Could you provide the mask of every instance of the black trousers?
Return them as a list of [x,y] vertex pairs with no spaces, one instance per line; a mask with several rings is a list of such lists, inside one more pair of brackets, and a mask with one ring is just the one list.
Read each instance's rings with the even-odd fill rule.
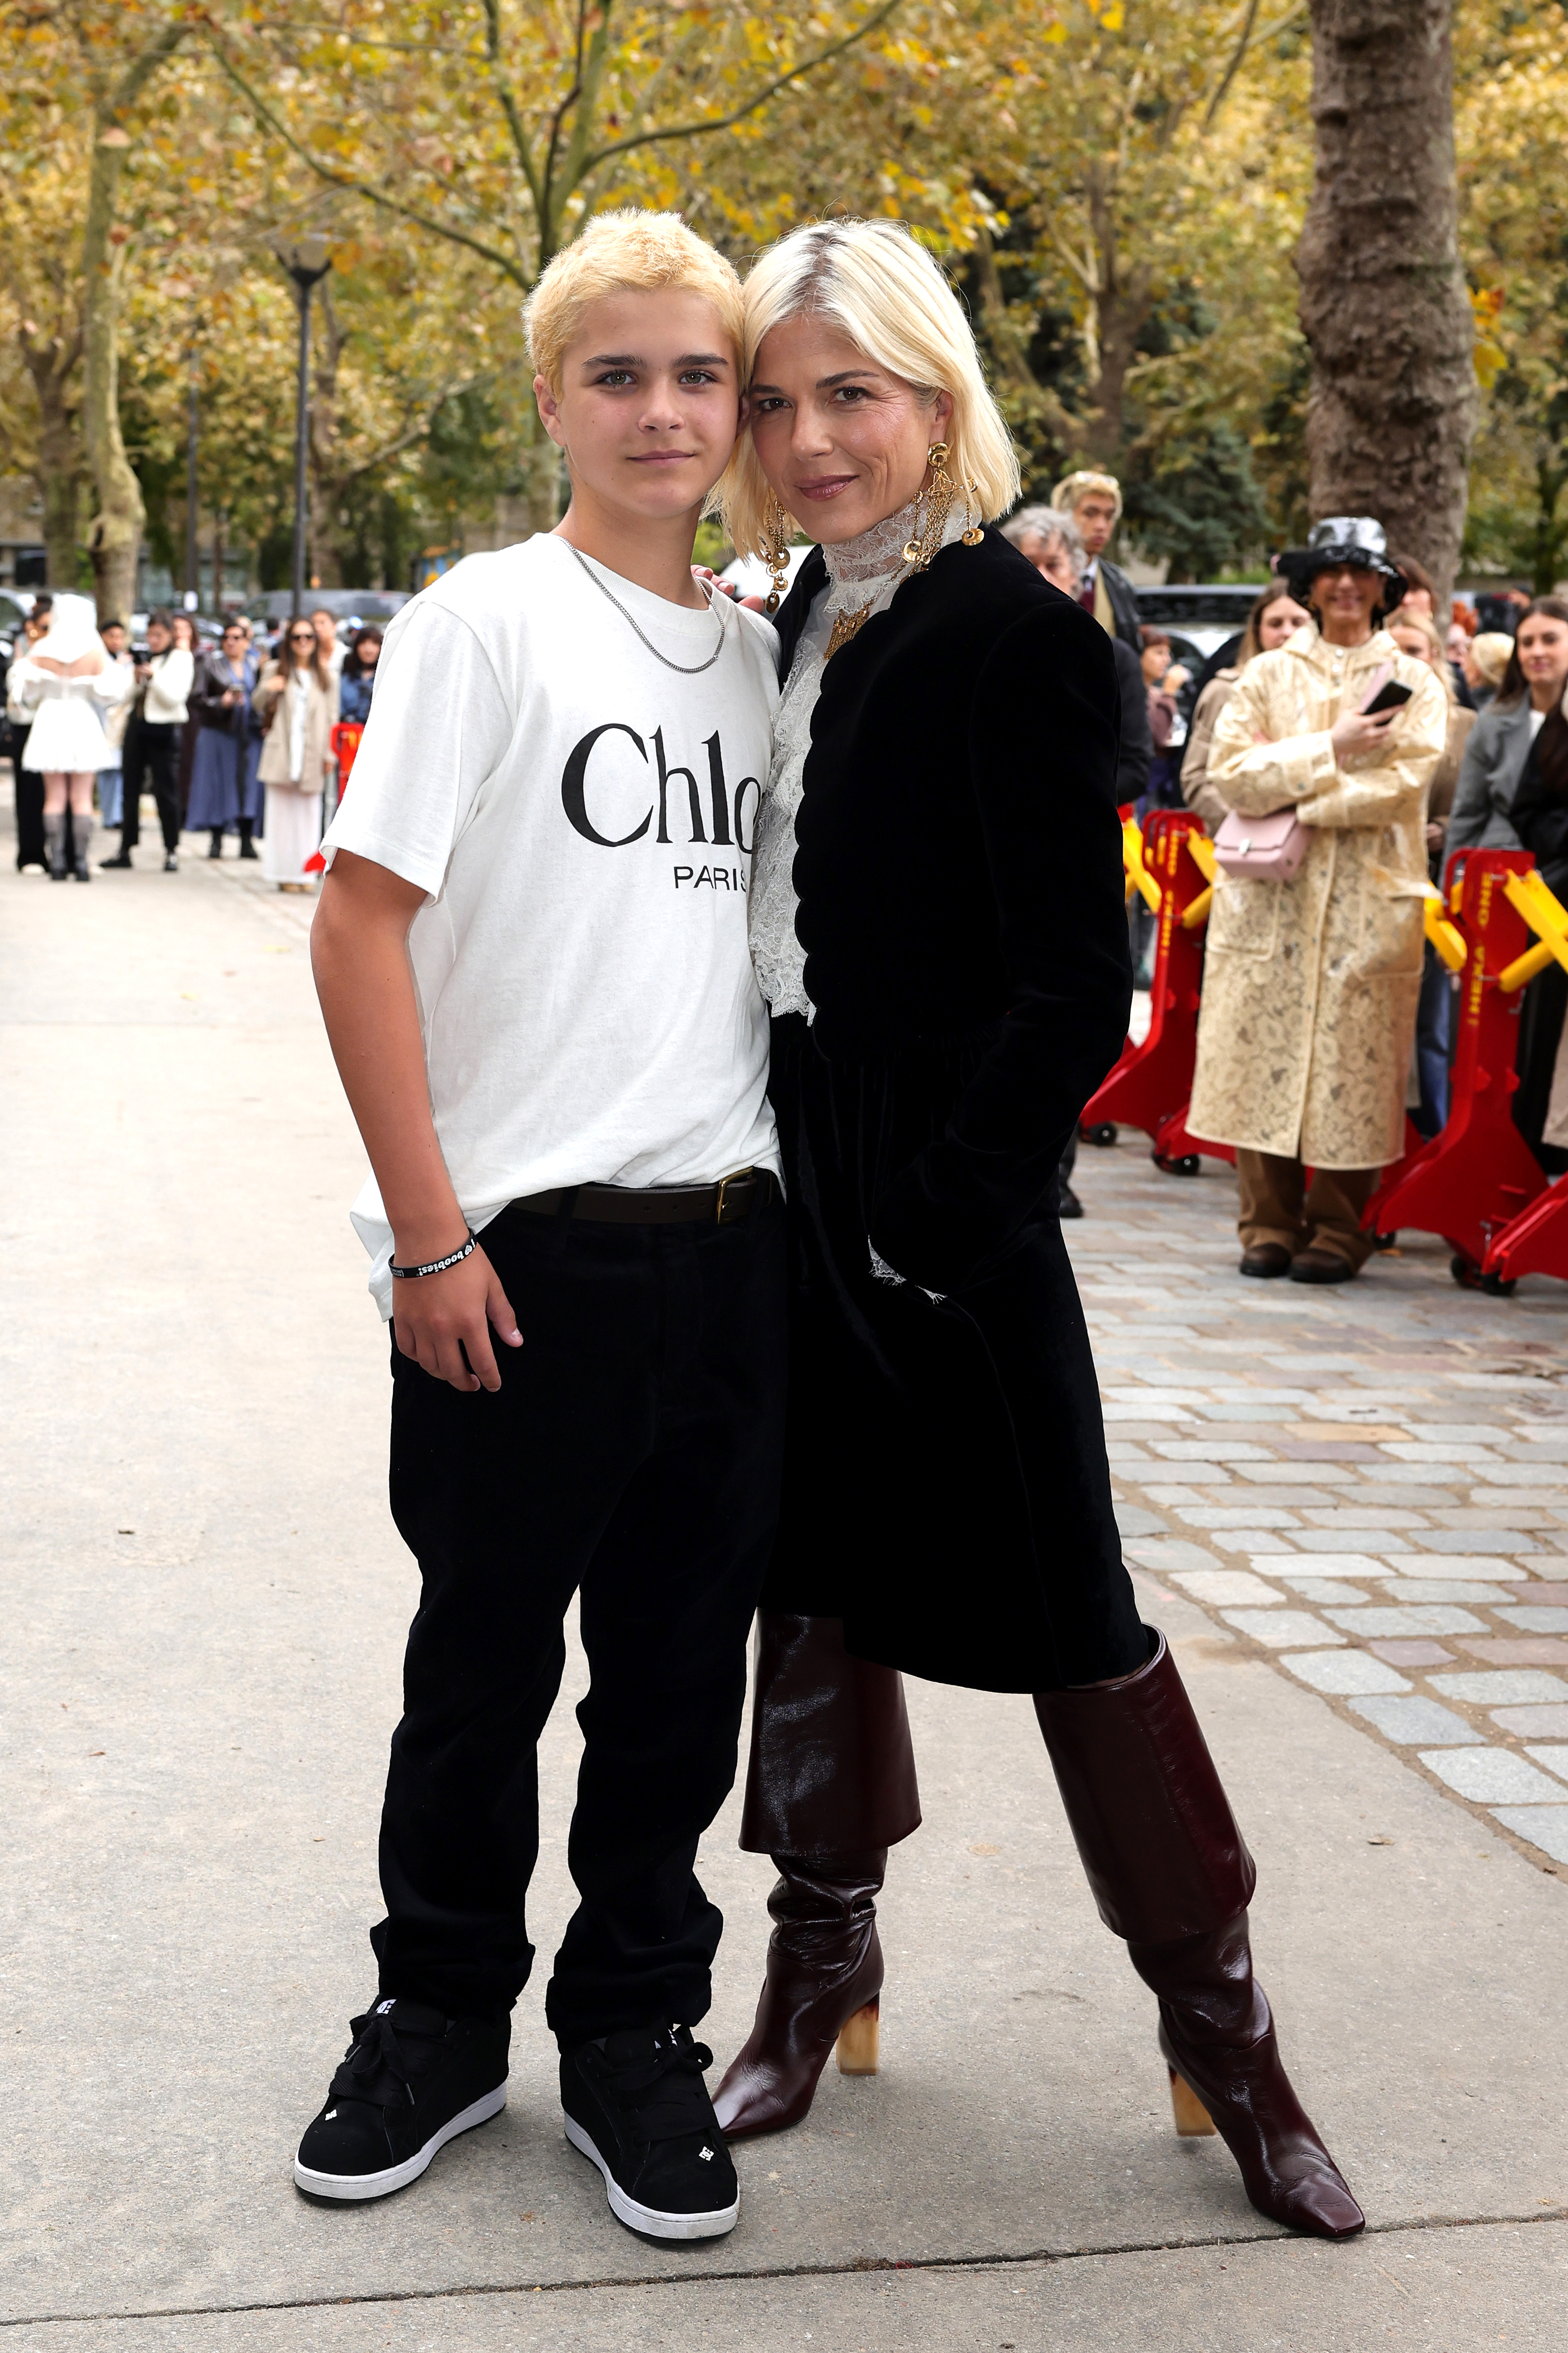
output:
[[177,850],[180,834],[178,765],[182,730],[178,724],[150,723],[133,712],[128,724],[123,749],[123,799],[120,849],[128,851],[139,843],[140,803],[144,779],[149,781],[156,800],[165,850]]
[[391,1508],[424,1580],[405,1662],[405,1713],[394,1736],[379,1852],[387,1917],[372,1932],[382,1991],[419,1998],[454,2015],[505,2014],[531,1972],[524,1904],[538,1850],[537,1742],[556,1697],[564,1663],[563,1615],[576,1590],[592,1686],[577,1713],[585,1741],[567,1857],[581,1899],[557,1954],[545,2011],[563,2049],[626,2027],[703,2017],[722,1919],[693,1874],[697,1845],[733,1783],[747,1637],[774,1533],[781,1469],[787,1347],[783,1207],[776,1198],[734,1225],[620,1226],[535,1216],[512,1205],[482,1235],[525,1337],[521,1350],[499,1349],[500,1391],[459,1393],[394,1350]]
[[26,732],[19,729],[13,733],[14,794],[17,841],[16,868],[47,864],[46,843],[43,823],[45,787],[42,773],[21,767],[19,754]]

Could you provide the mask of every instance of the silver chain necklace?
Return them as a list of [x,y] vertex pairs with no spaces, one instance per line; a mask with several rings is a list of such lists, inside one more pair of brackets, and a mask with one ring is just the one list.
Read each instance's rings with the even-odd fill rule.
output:
[[586,575],[620,613],[649,652],[666,667],[683,675],[699,675],[711,668],[724,649],[727,632],[722,611],[715,611],[717,592],[710,597],[709,609],[717,620],[719,638],[714,650],[706,660],[695,665],[682,665],[669,659],[648,638],[631,613],[620,601],[573,543],[564,541]]

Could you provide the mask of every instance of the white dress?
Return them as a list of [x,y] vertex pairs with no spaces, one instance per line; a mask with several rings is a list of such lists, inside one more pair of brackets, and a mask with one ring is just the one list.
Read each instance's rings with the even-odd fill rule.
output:
[[300,781],[293,784],[269,783],[266,786],[263,843],[263,875],[268,881],[295,883],[308,881],[304,867],[321,847],[322,801],[321,790],[307,789],[304,779],[307,698],[303,689],[291,689],[282,697],[287,715],[281,712],[273,724],[288,726],[290,775]]
[[[811,724],[833,626],[843,613],[884,611],[910,571],[901,554],[921,519],[919,499],[854,540],[821,549],[828,572],[828,586],[817,594],[798,640],[775,719],[773,747],[758,820],[749,908],[749,939],[757,982],[773,1015],[797,1013],[815,1018],[804,980],[805,955],[795,933],[796,898],[793,883],[795,818],[803,792],[805,763],[811,745]],[[954,501],[942,534],[943,546],[960,537],[971,517],[962,499]]]
[[42,774],[94,772],[119,764],[119,754],[109,745],[100,711],[122,700],[134,688],[133,673],[107,660],[103,670],[95,677],[63,678],[39,669],[29,659],[16,666],[23,672],[17,698],[23,709],[36,713],[20,757],[22,765]]

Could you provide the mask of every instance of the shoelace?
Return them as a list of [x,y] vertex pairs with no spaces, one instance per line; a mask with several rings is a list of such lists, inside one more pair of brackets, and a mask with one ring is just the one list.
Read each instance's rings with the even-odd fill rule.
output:
[[677,2042],[672,2035],[668,2042],[661,2036],[656,2043],[653,2058],[647,2064],[616,2070],[611,2080],[612,2095],[636,2126],[638,2137],[649,2145],[713,2129],[710,2113],[704,2098],[692,2099],[694,2090],[700,2091],[703,2071],[713,2063],[710,2048],[691,2041]]
[[384,2107],[403,2092],[412,2105],[416,2096],[406,2059],[396,2035],[392,2014],[374,2010],[363,2022],[353,2043],[332,2078],[329,2097],[358,2100]]

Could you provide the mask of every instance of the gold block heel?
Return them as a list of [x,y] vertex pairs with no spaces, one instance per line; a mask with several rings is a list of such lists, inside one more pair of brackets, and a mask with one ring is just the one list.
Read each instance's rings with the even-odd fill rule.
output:
[[1173,2069],[1168,2069],[1176,2133],[1181,2137],[1206,2137],[1215,2135],[1216,2128],[1207,2110],[1182,2076]]
[[837,2059],[839,2072],[850,2075],[876,2074],[879,2067],[879,1996],[857,2010],[841,2029],[837,2041]]

